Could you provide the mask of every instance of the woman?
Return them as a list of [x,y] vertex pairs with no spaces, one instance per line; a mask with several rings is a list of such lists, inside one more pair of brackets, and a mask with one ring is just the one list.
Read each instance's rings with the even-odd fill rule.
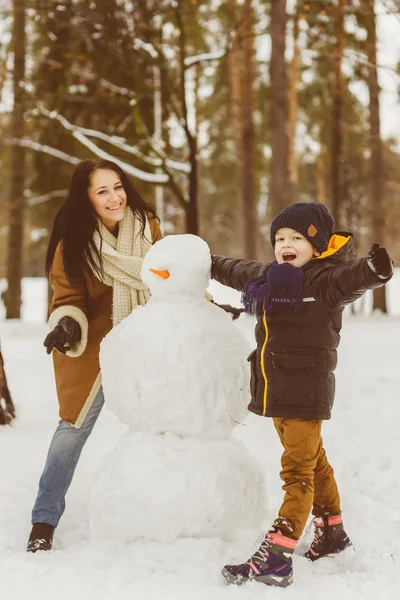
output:
[[65,498],[84,444],[90,434],[104,403],[99,362],[99,349],[102,338],[138,305],[144,305],[150,296],[148,290],[139,277],[143,258],[151,245],[162,237],[154,210],[145,203],[124,172],[114,162],[103,160],[87,160],[78,165],[73,175],[67,200],[57,215],[51,236],[46,261],[46,272],[54,292],[49,323],[51,331],[44,341],[48,354],[53,351],[55,376],[61,418],[51,443],[32,514],[32,529],[27,548],[29,552],[51,549],[54,531],[65,509]]

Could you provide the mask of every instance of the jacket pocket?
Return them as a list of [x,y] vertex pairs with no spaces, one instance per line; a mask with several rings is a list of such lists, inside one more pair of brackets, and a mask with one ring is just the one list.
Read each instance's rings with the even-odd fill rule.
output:
[[310,409],[315,408],[318,402],[319,363],[317,352],[305,350],[292,350],[288,352],[271,352],[274,386],[274,404],[278,406],[283,406]]
[[257,384],[256,361],[257,363],[257,348],[250,353],[247,359],[250,364],[250,384],[251,400],[254,401],[256,400]]

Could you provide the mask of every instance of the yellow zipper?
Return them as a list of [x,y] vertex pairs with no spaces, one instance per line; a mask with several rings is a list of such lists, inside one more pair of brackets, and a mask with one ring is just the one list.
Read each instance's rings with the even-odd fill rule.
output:
[[267,396],[268,382],[265,370],[265,359],[264,361],[265,353],[265,349],[268,339],[268,328],[265,311],[263,317],[263,322],[265,330],[265,339],[262,347],[261,356],[261,369],[265,384],[264,383],[263,406],[263,411],[262,415],[265,416],[266,412],[267,404]]

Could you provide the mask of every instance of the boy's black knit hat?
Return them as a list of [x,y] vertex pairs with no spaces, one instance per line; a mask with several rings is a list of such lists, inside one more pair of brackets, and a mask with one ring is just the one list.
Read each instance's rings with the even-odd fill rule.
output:
[[272,246],[275,247],[275,237],[276,233],[279,229],[287,227],[295,230],[302,234],[320,253],[324,252],[327,248],[335,226],[335,222],[325,205],[315,202],[299,202],[286,207],[272,220],[270,231],[270,238]]

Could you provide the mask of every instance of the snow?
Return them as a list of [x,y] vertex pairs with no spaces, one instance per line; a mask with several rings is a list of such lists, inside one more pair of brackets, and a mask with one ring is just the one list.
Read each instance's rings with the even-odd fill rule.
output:
[[263,471],[246,450],[240,441],[231,439],[203,439],[192,436],[179,436],[168,433],[160,435],[131,432],[125,434],[100,466],[95,482],[90,491],[89,512],[89,522],[92,539],[100,538],[122,542],[130,542],[142,539],[173,543],[178,538],[218,538],[233,540],[248,532],[257,537],[265,505],[264,480]]
[[[190,298],[203,298],[209,281],[209,274],[211,267],[211,257],[210,250],[206,242],[197,236],[189,234],[170,235],[159,241],[151,248],[144,258],[141,274],[142,281],[148,286],[153,297],[158,301],[168,300],[180,302],[183,295],[185,302]],[[170,276],[165,280],[152,272],[151,269],[156,270],[168,269]]]
[[[139,307],[107,336],[102,343],[100,356],[104,391],[109,404],[117,416],[134,430],[149,433],[162,433],[167,431],[176,435],[189,435],[212,439],[229,436],[234,423],[242,421],[245,414],[243,408],[248,402],[249,378],[247,360],[251,347],[233,325],[230,316],[202,298],[189,300],[186,305],[172,301],[162,303],[153,297],[145,307]],[[132,401],[132,389],[136,397]]]
[[159,55],[158,51],[156,50],[152,44],[141,41],[140,39],[136,37],[134,42],[135,48],[140,48],[144,50],[154,59],[158,57]]
[[84,135],[78,131],[73,131],[72,135],[80,142],[97,156],[106,160],[110,160],[114,162],[127,173],[143,181],[154,183],[167,183],[169,180],[169,176],[164,174],[152,174],[139,169],[115,157],[101,149]]
[[[0,321],[0,336],[9,382],[19,415],[11,427],[0,427],[0,454],[2,465],[0,483],[0,597],[15,600],[25,597],[41,599],[78,597],[86,600],[118,598],[197,600],[255,600],[269,598],[342,600],[398,600],[400,585],[400,474],[399,443],[400,405],[399,401],[400,373],[398,366],[400,321],[400,276],[398,271],[389,286],[390,317],[345,316],[337,373],[337,391],[333,417],[323,428],[325,445],[337,477],[342,499],[345,526],[355,546],[341,555],[311,564],[298,554],[294,557],[295,583],[284,591],[254,583],[238,588],[226,585],[220,574],[220,568],[229,561],[246,559],[256,545],[253,534],[231,543],[214,538],[180,539],[167,543],[144,540],[126,544],[119,539],[94,540],[89,537],[88,498],[95,475],[104,459],[127,430],[110,411],[104,410],[83,453],[67,499],[67,510],[58,528],[53,551],[48,553],[27,554],[25,547],[30,528],[30,513],[50,439],[57,423],[57,408],[51,361],[43,349],[46,286],[42,280],[24,280],[24,321]],[[250,414],[245,424],[236,428],[235,436],[263,466],[267,477],[269,501],[261,531],[276,515],[282,496],[279,474],[281,449],[271,421]],[[211,287],[218,302],[238,302],[238,294],[213,283]],[[251,318],[241,317],[237,324],[252,339]]]
[[34,141],[28,138],[22,138],[18,139],[14,138],[15,139],[9,139],[4,141],[5,145],[18,145],[32,149],[36,151],[45,153],[75,165],[79,163],[80,159],[67,154],[55,148]]
[[227,49],[220,49],[213,52],[207,53],[203,53],[198,55],[185,58],[184,63],[187,68],[202,62],[205,62],[214,60],[218,60],[227,54]]

